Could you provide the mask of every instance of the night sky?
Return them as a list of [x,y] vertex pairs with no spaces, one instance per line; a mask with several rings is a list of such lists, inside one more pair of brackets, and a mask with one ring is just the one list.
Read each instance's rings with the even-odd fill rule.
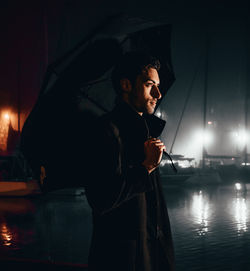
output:
[[[199,158],[200,152],[195,146],[194,131],[201,129],[203,124],[203,103],[205,71],[207,70],[207,121],[214,122],[209,128],[214,135],[214,139],[207,148],[209,153],[233,155],[242,150],[242,146],[238,146],[233,139],[233,133],[244,129],[245,117],[244,118],[246,93],[249,88],[248,76],[249,72],[249,31],[248,6],[245,1],[230,2],[224,1],[138,1],[136,7],[134,1],[118,2],[96,0],[92,1],[39,1],[6,1],[1,4],[1,16],[0,71],[1,75],[0,86],[0,108],[10,107],[13,113],[12,124],[17,129],[16,117],[18,100],[18,93],[20,93],[21,119],[21,126],[36,101],[46,67],[84,38],[96,25],[109,15],[121,11],[125,12],[130,15],[152,20],[164,21],[172,24],[172,59],[176,80],[163,100],[159,109],[167,122],[166,128],[162,137],[168,149],[172,144],[175,131],[189,90],[193,80],[192,90],[174,147],[172,152]],[[208,64],[206,69],[206,57],[208,57]],[[207,40],[209,45],[206,53]]]

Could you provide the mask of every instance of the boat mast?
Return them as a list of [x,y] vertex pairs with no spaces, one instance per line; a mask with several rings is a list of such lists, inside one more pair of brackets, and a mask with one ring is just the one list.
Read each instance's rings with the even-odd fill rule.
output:
[[[249,111],[248,107],[250,100],[250,82],[249,78],[250,72],[250,65],[249,67],[250,61],[250,52],[249,54],[250,46],[250,39],[248,33],[248,32],[250,28],[250,22],[249,18],[247,18],[246,33],[246,44],[247,50],[246,50],[247,68],[247,79],[246,83],[245,100],[244,108],[245,114],[245,133],[248,134],[248,111]],[[246,167],[248,162],[247,146],[247,142],[245,143],[244,152],[244,161]]]
[[206,152],[204,142],[205,132],[206,128],[207,110],[207,99],[208,81],[208,66],[209,58],[208,60],[209,50],[209,43],[208,32],[207,34],[205,47],[206,45],[205,52],[205,65],[204,84],[204,88],[203,107],[203,133],[202,152],[202,169],[206,168],[205,167],[205,158]]
[[190,85],[187,91],[187,95],[184,103],[183,110],[182,110],[180,118],[178,122],[177,128],[175,132],[174,137],[170,150],[169,154],[173,154],[173,148],[179,131],[186,108],[188,104],[195,81],[197,77],[197,75],[199,71],[200,66],[200,62],[201,56],[199,56],[197,61],[197,65],[194,72],[194,76],[193,77]]

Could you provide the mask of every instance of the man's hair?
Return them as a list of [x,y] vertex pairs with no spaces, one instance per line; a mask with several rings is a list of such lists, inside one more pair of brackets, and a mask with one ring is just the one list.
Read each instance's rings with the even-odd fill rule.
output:
[[142,72],[146,71],[150,68],[154,68],[158,71],[160,68],[160,64],[159,60],[152,56],[144,52],[135,51],[131,51],[124,54],[120,59],[114,68],[111,76],[113,87],[117,94],[119,96],[122,92],[120,81],[123,79],[127,79],[130,80],[131,84],[134,86],[136,79],[138,75],[142,74]]

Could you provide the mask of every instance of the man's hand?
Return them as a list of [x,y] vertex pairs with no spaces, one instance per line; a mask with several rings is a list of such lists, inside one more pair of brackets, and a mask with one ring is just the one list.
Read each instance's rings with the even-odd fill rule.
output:
[[161,161],[163,152],[165,150],[166,152],[166,148],[165,146],[160,139],[152,138],[151,138],[145,142],[144,145],[144,150],[146,158],[145,159],[142,164],[145,166],[149,173],[150,173],[156,168],[157,168]]

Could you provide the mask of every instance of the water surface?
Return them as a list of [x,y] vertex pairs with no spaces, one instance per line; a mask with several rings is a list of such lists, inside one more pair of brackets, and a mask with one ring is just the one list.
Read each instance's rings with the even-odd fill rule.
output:
[[[176,253],[177,271],[210,270],[250,270],[250,196],[247,188],[243,190],[236,190],[234,185],[205,187],[195,187],[185,188],[180,186],[171,188],[163,183],[164,193],[168,207]],[[91,233],[91,211],[84,196],[45,195],[40,197],[26,198],[0,198],[0,252],[1,256],[20,258],[27,258],[60,262],[81,263],[86,264]]]

